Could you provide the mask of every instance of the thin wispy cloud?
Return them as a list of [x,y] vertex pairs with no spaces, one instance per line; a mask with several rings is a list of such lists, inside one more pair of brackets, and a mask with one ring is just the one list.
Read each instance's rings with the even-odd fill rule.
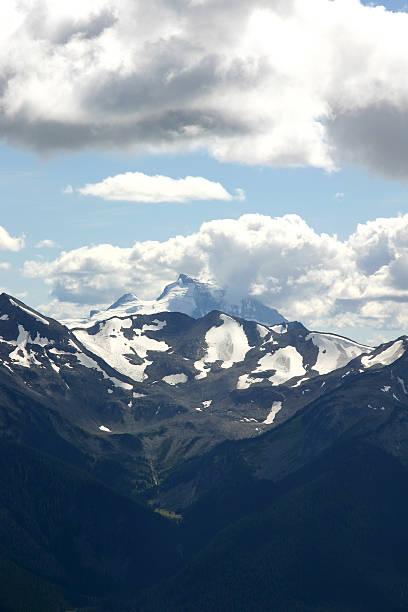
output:
[[176,179],[161,175],[149,176],[140,172],[129,172],[109,177],[98,183],[88,184],[78,190],[82,195],[98,197],[110,201],[125,201],[147,203],[173,202],[178,203],[207,200],[214,200],[231,201],[235,199],[244,200],[244,192],[239,188],[235,196],[230,193],[218,182],[214,182],[202,177],[194,177],[190,176]]
[[52,249],[60,247],[58,243],[50,239],[45,239],[40,241],[35,245],[35,248],[39,249],[48,248]]

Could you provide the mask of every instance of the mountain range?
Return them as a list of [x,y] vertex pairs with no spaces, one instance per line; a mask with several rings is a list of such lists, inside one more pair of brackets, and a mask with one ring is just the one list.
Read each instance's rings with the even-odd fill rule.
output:
[[[408,606],[406,547],[407,540],[408,400],[407,352],[408,340],[406,336],[373,348],[337,335],[307,330],[301,323],[283,320],[271,325],[217,309],[208,311],[208,289],[183,276],[166,288],[158,302],[168,299],[165,311],[141,312],[133,300],[119,300],[111,308],[69,328],[6,294],[0,295],[0,515],[0,610],[98,611],[327,610],[402,610]],[[194,310],[189,314],[175,311],[174,294],[195,294]]]

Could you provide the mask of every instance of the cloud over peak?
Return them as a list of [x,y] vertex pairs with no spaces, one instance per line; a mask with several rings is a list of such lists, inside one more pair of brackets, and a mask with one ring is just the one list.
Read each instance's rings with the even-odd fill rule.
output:
[[[78,190],[82,195],[99,197],[111,201],[126,201],[150,203],[171,202],[180,203],[199,200],[217,200],[230,201],[235,198],[218,182],[214,182],[204,178],[188,176],[184,178],[175,179],[161,175],[149,176],[140,172],[127,172],[112,177],[108,177],[98,183],[86,185]],[[244,192],[238,189],[236,199],[244,200]]]
[[166,284],[175,280],[180,271],[203,280],[212,279],[218,285],[226,288],[230,299],[235,300],[250,294],[257,296],[265,303],[278,309],[289,319],[303,321],[312,328],[355,325],[394,329],[408,326],[408,215],[387,219],[377,219],[358,226],[353,234],[344,242],[335,236],[316,232],[298,214],[274,218],[256,213],[234,219],[215,220],[203,224],[198,232],[185,236],[176,236],[165,241],[136,242],[132,247],[123,248],[108,244],[84,247],[63,253],[55,259],[47,262],[35,260],[25,262],[24,272],[27,277],[43,278],[50,287],[52,297],[61,302],[81,303],[85,309],[94,304],[110,303],[125,291],[132,291],[142,298],[156,298]]
[[0,6],[0,47],[3,51],[0,62],[0,136],[7,142],[47,152],[88,147],[115,148],[154,152],[203,150],[222,161],[278,166],[312,166],[331,170],[345,162],[363,164],[377,172],[404,180],[407,176],[408,90],[406,75],[408,68],[407,14],[363,5],[357,0],[256,0],[252,2],[201,0],[117,0],[114,5],[104,0],[65,3],[6,0]]

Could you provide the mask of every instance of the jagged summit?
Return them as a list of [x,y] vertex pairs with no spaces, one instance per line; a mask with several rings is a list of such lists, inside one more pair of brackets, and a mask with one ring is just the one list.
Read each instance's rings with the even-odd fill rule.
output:
[[217,310],[249,320],[253,320],[266,325],[276,325],[288,322],[277,310],[264,305],[258,300],[249,295],[235,302],[230,302],[226,297],[226,291],[209,282],[202,282],[182,273],[175,282],[168,284],[156,300],[142,300],[132,293],[126,293],[117,300],[108,308],[102,311],[92,311],[89,318],[80,320],[65,321],[66,326],[73,327],[92,324],[94,322],[103,320],[113,316],[126,316],[130,314],[153,314],[161,312],[180,312],[195,318],[200,318],[213,310]]
[[185,274],[181,273],[176,281],[167,285],[157,299],[158,302],[163,299],[167,296],[172,292],[178,288],[182,288],[189,289],[195,288],[196,289],[201,288],[208,291],[210,288],[212,292],[217,290],[215,286],[209,283],[203,283]]

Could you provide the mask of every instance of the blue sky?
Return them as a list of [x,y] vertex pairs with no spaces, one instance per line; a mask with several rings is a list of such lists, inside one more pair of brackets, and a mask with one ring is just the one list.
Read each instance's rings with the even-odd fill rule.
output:
[[[11,48],[10,57],[0,68],[8,76],[11,64],[17,77],[11,80],[2,101],[0,160],[0,224],[13,238],[25,234],[25,247],[0,251],[1,287],[56,316],[68,316],[108,302],[127,290],[152,298],[162,285],[184,271],[229,287],[240,284],[241,256],[254,266],[242,278],[242,292],[252,292],[290,317],[364,340],[381,340],[406,332],[408,289],[405,285],[405,216],[408,212],[408,173],[405,169],[408,94],[399,74],[406,74],[407,48],[403,35],[408,19],[402,12],[405,2],[359,2],[355,0],[316,0],[307,13],[298,1],[266,8],[264,3],[207,2],[207,10],[180,0],[178,11],[165,0],[158,0],[150,13],[137,3],[92,0],[61,9],[46,1],[43,24],[39,27],[35,7],[21,9],[16,1],[3,4],[13,28],[1,30],[2,42]],[[191,175],[221,185],[229,197],[217,199],[187,197],[185,202],[154,202],[103,199],[104,179],[129,172],[180,179]],[[247,221],[230,225],[234,238],[227,251],[203,250],[202,241],[224,232],[226,245],[233,239],[223,221],[249,215],[261,215],[263,225],[248,244]],[[269,233],[284,231],[281,221],[271,225],[268,219],[289,215],[299,215],[293,235],[269,250],[265,246]],[[141,18],[145,48],[143,71],[138,72],[138,47],[126,56],[126,36],[132,41]],[[113,45],[123,78],[105,68]],[[103,251],[115,260],[110,271],[101,270],[105,255],[99,245],[121,248]],[[262,21],[278,29],[275,43],[262,31]],[[151,240],[161,242],[155,262],[149,260]],[[99,190],[100,197],[78,193],[87,184]],[[212,52],[212,35],[223,43],[216,58]],[[88,55],[102,49],[99,66],[88,61]],[[161,81],[165,69],[176,82],[171,88]],[[186,237],[174,255],[172,238],[178,235]],[[281,267],[265,261],[281,252]],[[22,42],[30,51],[23,58],[16,50]],[[235,189],[243,189],[246,199],[235,198]],[[56,246],[37,248],[45,238]],[[239,59],[239,77],[231,69]],[[386,226],[375,219],[388,218]],[[211,230],[199,228],[208,221]],[[371,8],[384,3],[386,10]],[[326,62],[323,57],[343,58]],[[70,184],[73,193],[62,192]],[[346,241],[355,233],[352,246]],[[296,45],[286,39],[293,35]]]
[[361,3],[368,6],[384,6],[387,10],[396,11],[403,11],[407,9],[407,3],[403,1],[395,0],[378,0],[374,1],[366,0]]
[[[40,253],[33,248],[40,240],[52,238],[64,251],[86,245],[109,242],[125,247],[138,240],[164,240],[179,233],[189,234],[197,231],[202,223],[214,219],[237,218],[246,213],[258,213],[275,216],[293,213],[300,215],[318,232],[334,233],[344,239],[354,232],[358,223],[378,217],[391,217],[408,211],[408,186],[398,181],[386,180],[364,169],[349,166],[335,172],[311,168],[283,169],[220,163],[205,154],[124,156],[96,153],[64,154],[47,159],[4,146],[0,150],[1,174],[2,224],[14,235],[20,234],[23,229],[27,235],[27,249],[9,256],[20,266],[26,258],[44,256],[43,249]],[[78,193],[63,195],[63,190],[67,184],[79,187],[89,182],[95,183],[110,175],[115,175],[128,171],[139,171],[150,175],[163,174],[176,178],[188,175],[201,176],[220,182],[231,192],[238,188],[245,189],[246,201],[185,203],[162,203],[154,206],[142,203],[112,202],[86,197]],[[28,280],[17,276],[11,269],[8,284],[17,293]],[[29,292],[37,300],[44,299],[46,288],[36,280]]]

